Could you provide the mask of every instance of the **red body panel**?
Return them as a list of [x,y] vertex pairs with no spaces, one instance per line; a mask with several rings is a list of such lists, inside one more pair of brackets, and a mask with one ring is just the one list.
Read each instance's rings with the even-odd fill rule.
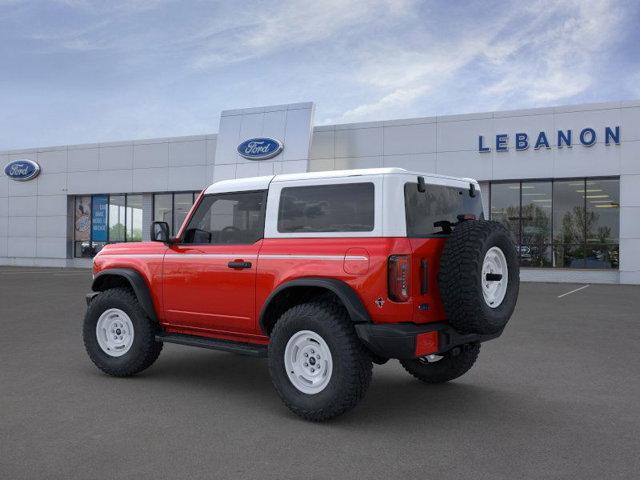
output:
[[[268,339],[259,329],[259,315],[266,300],[277,287],[289,281],[306,277],[334,278],[349,284],[358,295],[374,323],[414,322],[419,323],[442,321],[445,317],[437,286],[437,276],[444,238],[302,238],[298,239],[263,239],[252,245],[175,245],[170,247],[158,242],[115,244],[106,246],[94,260],[94,273],[113,268],[128,268],[138,271],[147,282],[160,322],[167,331],[257,343],[267,343]],[[411,297],[407,302],[397,303],[388,299],[387,282],[387,260],[390,255],[411,255]],[[421,293],[422,259],[427,261],[427,293]],[[240,260],[251,263],[251,267],[244,269],[229,268],[228,262]]]

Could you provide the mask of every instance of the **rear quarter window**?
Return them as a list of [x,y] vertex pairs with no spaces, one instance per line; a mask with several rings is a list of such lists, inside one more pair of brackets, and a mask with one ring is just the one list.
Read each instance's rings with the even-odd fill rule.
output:
[[355,183],[290,187],[282,188],[279,206],[277,228],[280,233],[311,232],[363,232],[374,231],[374,183]]
[[404,188],[407,237],[425,237],[443,234],[442,228],[434,226],[435,222],[447,221],[454,224],[458,221],[457,216],[463,214],[470,214],[479,219],[484,218],[480,192],[476,190],[475,196],[471,198],[469,189],[448,186],[427,184],[425,192],[418,192],[417,183],[407,182]]

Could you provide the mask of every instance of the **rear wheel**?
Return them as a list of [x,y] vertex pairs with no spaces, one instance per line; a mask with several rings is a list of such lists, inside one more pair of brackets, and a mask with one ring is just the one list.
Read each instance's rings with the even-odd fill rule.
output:
[[130,290],[122,288],[113,288],[105,291],[96,296],[90,303],[85,316],[83,328],[83,337],[86,350],[93,363],[105,373],[115,376],[129,376],[137,373],[151,366],[158,357],[163,345],[154,339],[158,329],[156,323],[149,319],[144,311],[140,306],[134,294]]
[[441,356],[435,355],[414,359],[400,361],[405,370],[418,379],[426,383],[443,383],[452,380],[461,376],[471,369],[475,362],[478,356],[480,348],[480,344],[469,344],[452,350]]
[[354,407],[364,396],[371,380],[372,368],[371,358],[361,344],[346,311],[338,304],[328,301],[319,301],[294,306],[280,317],[272,331],[269,347],[269,368],[273,384],[280,397],[290,410],[305,419],[315,421],[323,421],[339,415]]

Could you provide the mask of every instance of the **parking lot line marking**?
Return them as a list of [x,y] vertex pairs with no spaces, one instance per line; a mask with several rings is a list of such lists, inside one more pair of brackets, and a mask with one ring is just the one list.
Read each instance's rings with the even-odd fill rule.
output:
[[557,298],[561,298],[570,294],[575,293],[586,288],[590,286],[589,284],[583,286],[558,296]]

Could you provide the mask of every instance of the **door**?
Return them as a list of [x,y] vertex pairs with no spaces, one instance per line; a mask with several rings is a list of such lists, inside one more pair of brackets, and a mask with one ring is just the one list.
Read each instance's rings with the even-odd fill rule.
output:
[[257,259],[263,238],[266,191],[251,191],[208,195],[203,197],[177,243],[169,248],[164,258],[163,271],[163,291],[165,315],[168,324],[197,331],[245,333],[256,333],[255,290]]

